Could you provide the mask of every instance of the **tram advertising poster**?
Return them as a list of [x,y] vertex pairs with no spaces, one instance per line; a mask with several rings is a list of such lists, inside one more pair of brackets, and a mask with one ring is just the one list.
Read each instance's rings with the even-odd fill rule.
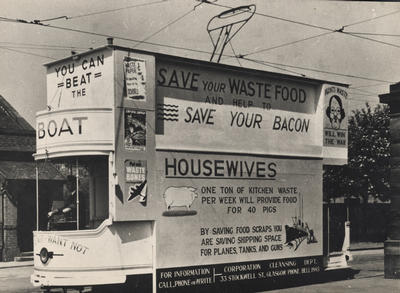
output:
[[140,160],[125,160],[125,176],[126,188],[125,192],[128,196],[127,201],[137,202],[146,207],[147,201],[147,162]]
[[322,264],[322,160],[279,159],[272,157],[239,156],[161,152],[157,158],[159,174],[159,193],[164,203],[161,220],[157,222],[157,267],[157,290],[180,288],[202,285],[257,279],[264,280],[269,278],[297,276],[320,271]]
[[348,159],[348,154],[347,150],[348,146],[348,118],[349,114],[348,105],[349,94],[347,88],[326,84],[322,88],[321,94],[323,109],[323,152],[324,164],[329,165],[342,165],[347,163]]
[[163,120],[163,134],[156,137],[157,147],[169,149],[198,150],[213,152],[218,151],[224,152],[285,155],[292,153],[298,156],[321,156],[320,133],[323,129],[318,124],[316,115],[305,113],[295,113],[279,110],[264,110],[257,108],[241,108],[231,105],[208,105],[207,103],[168,97],[164,97],[163,110],[158,112],[157,121]]
[[245,74],[235,71],[221,70],[191,66],[187,64],[174,64],[159,62],[156,67],[157,89],[157,118],[156,147],[160,149],[262,154],[293,156],[322,157],[322,111],[317,111],[320,100],[320,87],[311,83],[301,83],[295,80],[286,80],[273,78],[267,75]]
[[113,106],[114,86],[114,58],[112,50],[94,50],[92,53],[76,58],[65,60],[66,61],[52,63],[47,66],[47,107],[49,111],[75,108],[108,108]]
[[124,119],[125,131],[124,141],[125,149],[130,150],[145,150],[146,146],[146,112],[144,111],[129,109],[125,109],[125,115]]
[[146,92],[145,88],[146,82],[146,65],[145,60],[137,59],[138,58],[124,57],[124,71],[125,77],[126,94],[128,99],[139,100],[146,100]]
[[348,94],[346,89],[336,86],[326,86],[323,90],[323,94],[325,95],[324,120],[324,146],[332,147],[347,148],[347,143],[348,117],[348,103],[347,98]]

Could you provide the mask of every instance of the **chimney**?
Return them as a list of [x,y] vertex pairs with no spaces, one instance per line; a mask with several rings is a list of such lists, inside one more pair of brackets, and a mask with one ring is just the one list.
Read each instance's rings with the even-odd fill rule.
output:
[[390,85],[390,93],[396,93],[400,92],[400,82],[393,84]]
[[113,45],[113,38],[112,37],[108,37],[107,40],[107,45]]

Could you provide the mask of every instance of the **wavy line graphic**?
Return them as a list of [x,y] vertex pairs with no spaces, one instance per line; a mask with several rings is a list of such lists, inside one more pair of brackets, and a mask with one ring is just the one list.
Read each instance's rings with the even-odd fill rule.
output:
[[164,116],[175,117],[179,117],[179,115],[177,114],[175,114],[161,113],[156,114],[159,116]]
[[159,108],[156,110],[161,111],[175,112],[179,112],[179,110],[175,109],[177,110],[173,109]]
[[172,121],[179,121],[179,119],[175,118],[168,118],[162,117],[158,117],[157,120]]
[[160,115],[165,114],[172,114],[177,115],[180,113],[177,111],[157,111],[157,112],[158,115],[162,114]]
[[179,118],[179,105],[171,104],[166,104],[158,103],[157,106],[157,120],[170,121],[177,122],[179,121],[178,116]]
[[166,104],[158,103],[157,106],[166,107],[180,108],[178,107],[180,106],[171,104]]

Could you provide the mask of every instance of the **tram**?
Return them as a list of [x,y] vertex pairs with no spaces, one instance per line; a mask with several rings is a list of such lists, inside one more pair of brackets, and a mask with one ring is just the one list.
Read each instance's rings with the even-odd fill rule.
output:
[[[111,44],[47,64],[47,108],[37,114],[36,130],[37,146],[35,157],[37,165],[37,228],[34,232],[34,271],[30,282],[47,290],[54,288],[127,288],[134,292],[135,285],[127,285],[133,280],[140,283],[150,292],[169,292],[205,289],[210,290],[243,284],[268,283],[321,273],[327,266],[327,255],[324,243],[322,200],[322,172],[324,164],[344,164],[347,159],[347,86],[343,84],[231,66],[131,49]],[[57,174],[51,183],[40,178],[50,168]]]

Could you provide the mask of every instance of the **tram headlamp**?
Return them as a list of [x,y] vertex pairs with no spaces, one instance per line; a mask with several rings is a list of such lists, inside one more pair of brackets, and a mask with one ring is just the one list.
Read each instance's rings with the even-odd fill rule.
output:
[[44,264],[46,264],[50,258],[53,258],[53,252],[49,252],[46,248],[42,248],[39,255],[40,257],[41,262]]

